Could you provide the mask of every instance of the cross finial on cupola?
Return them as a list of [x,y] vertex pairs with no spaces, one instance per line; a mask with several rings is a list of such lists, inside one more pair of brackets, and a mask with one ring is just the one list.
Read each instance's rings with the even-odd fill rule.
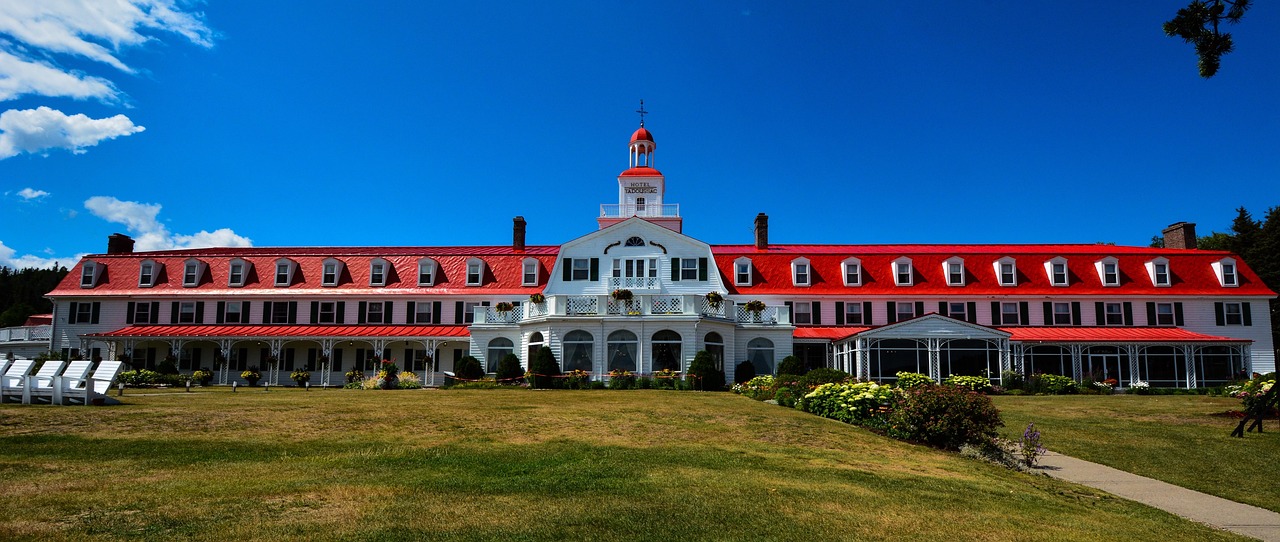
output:
[[647,112],[644,108],[644,103],[642,98],[640,101],[640,108],[636,111],[640,116],[640,126],[644,127],[645,121],[644,123],[644,118]]

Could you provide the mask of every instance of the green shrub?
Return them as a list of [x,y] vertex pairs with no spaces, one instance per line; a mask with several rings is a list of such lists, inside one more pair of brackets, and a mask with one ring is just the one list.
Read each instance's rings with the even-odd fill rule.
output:
[[419,389],[422,387],[420,378],[416,373],[405,371],[398,375],[397,387],[400,389]]
[[500,384],[515,385],[520,384],[524,376],[524,371],[517,356],[513,354],[506,354],[499,362],[496,373],[496,379]]
[[1026,379],[1022,373],[1010,370],[1006,370],[1001,373],[1002,385],[1006,390],[1024,390],[1026,386]]
[[156,372],[167,375],[180,374],[175,361],[171,355],[160,362],[157,366]]
[[193,381],[198,383],[202,386],[208,386],[214,377],[214,373],[206,368],[202,368],[192,372],[191,378]]
[[590,389],[590,372],[575,369],[564,374],[565,378],[562,379],[564,386],[569,389],[579,390]]
[[529,370],[531,374],[528,379],[531,387],[539,389],[550,389],[558,385],[557,378],[561,373],[560,367],[550,347],[542,346],[536,353],[531,361]]
[[589,389],[596,390],[601,390],[606,389],[606,385],[604,382],[596,380],[598,381],[591,381]]
[[652,378],[648,377],[642,377],[636,380],[636,389],[652,389],[654,386],[654,382]]
[[796,408],[824,417],[850,423],[878,427],[886,415],[887,409],[901,392],[890,385],[883,385],[873,382],[824,383],[799,399]]
[[790,408],[795,406],[797,399],[795,391],[791,387],[783,386],[777,389],[774,393],[774,399],[778,405]]
[[788,373],[780,373],[774,376],[775,388],[786,386],[787,387],[799,387],[802,376]]
[[457,378],[471,381],[483,379],[485,375],[483,367],[479,360],[472,356],[463,356],[456,365],[454,372]]
[[811,389],[826,383],[841,383],[849,380],[851,376],[850,374],[840,370],[828,368],[817,368],[809,371],[800,379],[799,383],[802,388],[807,389]]
[[723,372],[715,368],[715,364],[711,354],[705,351],[698,351],[690,364],[687,375],[693,389],[705,391],[719,391],[724,389],[725,376]]
[[897,387],[905,389],[916,388],[934,384],[933,380],[927,375],[916,373],[903,371],[896,374],[897,380]]
[[944,384],[964,388],[973,391],[983,393],[989,393],[992,389],[989,378],[978,376],[971,376],[951,375],[944,380]]
[[735,367],[734,383],[743,383],[750,380],[756,376],[756,371],[753,363],[749,361],[743,361]]
[[1035,373],[1028,380],[1028,391],[1035,393],[1041,393],[1054,395],[1071,394],[1077,393],[1079,390],[1077,383],[1069,377],[1058,375]]
[[676,381],[681,380],[676,372],[670,369],[663,369],[654,373],[653,377],[654,381],[654,387],[657,389],[676,389]]
[[799,376],[803,376],[808,371],[804,364],[798,357],[792,355],[784,358],[778,367],[777,372],[779,374],[790,374]]
[[777,387],[776,381],[773,376],[765,375],[755,377],[748,381],[734,386],[733,391],[749,398],[762,401],[772,399]]
[[479,380],[481,381],[467,382],[455,381],[451,384],[444,386],[443,389],[496,389],[504,387],[491,380]]
[[117,377],[117,382],[122,383],[127,387],[133,387],[152,386],[156,384],[161,375],[157,372],[145,369],[139,369],[135,370],[121,372]]
[[999,413],[988,396],[953,386],[925,386],[906,390],[898,399],[889,418],[887,433],[896,438],[920,442],[943,449],[957,450],[964,444],[982,445],[997,437],[997,428],[1003,426]]
[[636,378],[634,374],[628,371],[620,370],[616,370],[609,373],[608,388],[621,390],[632,389],[636,387]]
[[359,389],[359,385],[365,380],[365,376],[362,370],[358,369],[353,369],[345,373],[345,378],[346,384],[358,384],[354,389]]

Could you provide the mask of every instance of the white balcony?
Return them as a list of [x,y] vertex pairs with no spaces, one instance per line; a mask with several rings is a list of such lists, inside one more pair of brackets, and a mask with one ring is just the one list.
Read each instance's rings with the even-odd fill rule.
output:
[[658,217],[679,218],[679,204],[602,204],[600,210],[600,218],[628,218],[633,216],[640,217]]
[[760,312],[747,311],[744,306],[726,300],[713,308],[702,295],[635,294],[630,301],[618,301],[607,295],[585,295],[549,296],[545,303],[535,304],[528,301],[518,304],[511,311],[499,311],[493,306],[476,307],[473,322],[479,325],[512,324],[549,317],[663,317],[698,316],[732,321],[741,324],[770,325],[791,325],[790,311],[784,306],[768,306]]
[[50,338],[52,325],[39,325],[37,326],[21,326],[4,328],[0,328],[0,342],[33,341],[48,341]]

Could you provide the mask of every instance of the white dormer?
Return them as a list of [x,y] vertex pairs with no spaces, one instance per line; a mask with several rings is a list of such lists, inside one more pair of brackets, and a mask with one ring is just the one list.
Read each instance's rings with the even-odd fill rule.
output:
[[1146,270],[1154,287],[1167,287],[1171,286],[1171,275],[1168,258],[1158,257],[1145,263]]
[[228,269],[228,287],[241,287],[245,285],[248,277],[252,269],[252,263],[248,261],[239,258],[235,258],[230,261]]
[[1116,287],[1120,285],[1120,272],[1118,259],[1114,257],[1108,256],[1095,262],[1095,266],[1101,282],[1104,287]]
[[286,258],[282,258],[275,261],[274,278],[274,285],[277,287],[286,287],[292,284],[297,265],[296,261]]
[[734,277],[735,285],[742,286],[752,286],[753,266],[751,259],[746,257],[739,257],[734,262]]
[[891,271],[896,285],[901,286],[911,286],[914,282],[914,271],[912,261],[909,257],[904,256],[894,260],[892,263],[892,267]]
[[943,261],[942,265],[944,277],[946,278],[946,283],[950,286],[964,286],[966,282],[965,277],[965,264],[963,258],[955,256]]
[[845,259],[842,263],[842,271],[845,286],[862,286],[862,265],[860,259],[853,257]]
[[418,286],[433,286],[435,281],[435,277],[437,266],[436,261],[430,258],[423,258],[418,261]]
[[540,282],[540,262],[535,258],[526,257],[522,262],[522,286],[537,286]]
[[791,265],[791,269],[794,286],[803,287],[809,287],[812,283],[812,268],[808,259],[803,257],[792,260]]
[[192,258],[185,261],[183,267],[183,286],[188,288],[200,286],[199,285],[207,267],[206,263],[196,258]]
[[105,270],[105,264],[87,260],[82,264],[82,272],[80,282],[81,288],[93,288],[98,284]]
[[1009,286],[1007,287],[1017,286],[1017,271],[1016,260],[1008,256],[997,259],[993,264],[994,271],[997,281],[1000,286]]
[[1044,264],[1047,278],[1052,286],[1061,287],[1069,286],[1069,271],[1066,258],[1059,256],[1046,261]]
[[391,263],[382,258],[374,258],[370,261],[369,268],[369,286],[386,286],[391,269]]
[[485,267],[485,262],[479,258],[472,257],[467,260],[466,275],[466,286],[480,286],[483,282]]
[[1219,282],[1222,287],[1238,287],[1240,283],[1238,269],[1236,260],[1232,258],[1224,258],[1211,264],[1215,274]]
[[142,288],[149,288],[155,286],[163,270],[163,264],[154,260],[148,259],[141,262],[139,270],[139,275],[138,286]]
[[329,257],[322,261],[321,276],[321,285],[327,287],[333,287],[338,285],[346,264],[342,261],[332,257]]

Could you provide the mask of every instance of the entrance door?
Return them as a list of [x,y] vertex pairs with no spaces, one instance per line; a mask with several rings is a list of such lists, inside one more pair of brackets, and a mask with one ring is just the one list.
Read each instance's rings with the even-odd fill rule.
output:
[[1092,378],[1099,381],[1110,379],[1114,379],[1118,382],[1122,380],[1121,365],[1121,360],[1119,355],[1115,354],[1095,354],[1088,357],[1088,365],[1085,369],[1085,379]]

